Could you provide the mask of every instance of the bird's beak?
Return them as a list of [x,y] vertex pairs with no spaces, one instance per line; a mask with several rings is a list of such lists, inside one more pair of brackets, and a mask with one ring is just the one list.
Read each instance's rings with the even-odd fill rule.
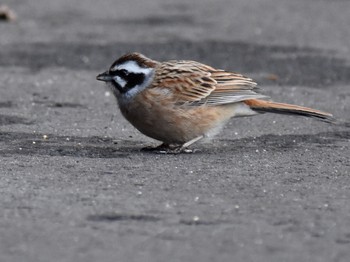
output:
[[100,74],[95,78],[100,81],[108,82],[112,81],[113,78],[112,77],[108,72],[108,71],[105,72]]

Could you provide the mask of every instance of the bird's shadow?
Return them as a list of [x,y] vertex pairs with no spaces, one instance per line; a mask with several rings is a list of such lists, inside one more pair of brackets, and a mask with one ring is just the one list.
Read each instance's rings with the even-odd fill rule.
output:
[[[115,140],[110,138],[95,136],[88,137],[72,136],[63,136],[51,134],[46,134],[18,132],[0,132],[0,156],[27,155],[62,156],[89,158],[120,158],[135,154],[152,155],[155,153],[141,151],[141,148],[149,144],[133,140]],[[315,146],[322,147],[332,147],[336,148],[350,141],[350,131],[338,131],[326,132],[315,134],[300,134],[296,135],[292,134],[282,135],[268,134],[253,138],[249,137],[238,139],[234,139],[218,140],[212,144],[202,145],[194,145],[194,148],[198,148],[195,154],[215,154],[219,152],[225,152],[229,153],[236,152],[241,152],[243,148],[245,153],[252,153],[258,150],[277,151],[286,151],[301,147]]]

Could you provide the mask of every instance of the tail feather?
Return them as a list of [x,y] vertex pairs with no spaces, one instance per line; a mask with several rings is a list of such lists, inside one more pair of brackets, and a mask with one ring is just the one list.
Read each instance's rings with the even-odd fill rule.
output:
[[[292,115],[297,115],[314,118],[328,123],[339,124],[344,121],[340,121],[333,117],[333,115],[329,113],[309,108],[300,106],[282,103],[273,102],[264,100],[256,99],[250,99],[243,102],[248,105],[252,110],[262,113],[268,112],[272,113]],[[344,124],[346,125],[350,123]]]

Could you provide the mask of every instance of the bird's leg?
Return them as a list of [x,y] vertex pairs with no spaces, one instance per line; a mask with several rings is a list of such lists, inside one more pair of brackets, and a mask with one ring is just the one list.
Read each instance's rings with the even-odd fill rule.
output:
[[183,144],[180,148],[180,152],[192,153],[194,151],[192,150],[187,148],[191,145],[198,141],[204,137],[203,135],[200,136],[195,138]]
[[181,153],[193,153],[194,151],[194,150],[187,148],[191,145],[204,137],[205,136],[199,136],[181,145],[168,145],[168,148],[163,148],[163,150],[159,152],[164,153],[176,154]]
[[168,144],[164,143],[156,147],[148,147],[142,148],[142,151],[155,152],[166,154],[170,154],[187,153],[193,153],[193,150],[189,149],[188,147],[199,140],[203,138],[205,136],[199,136],[181,145],[175,144]]

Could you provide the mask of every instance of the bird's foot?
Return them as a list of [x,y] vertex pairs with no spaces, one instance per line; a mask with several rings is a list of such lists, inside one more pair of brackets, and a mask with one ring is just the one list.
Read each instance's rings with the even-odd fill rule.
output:
[[164,143],[156,147],[154,147],[148,146],[141,149],[141,151],[146,152],[152,152],[160,154],[170,154],[189,153],[193,153],[196,151],[194,150],[193,150],[183,146],[184,145],[166,144]]

